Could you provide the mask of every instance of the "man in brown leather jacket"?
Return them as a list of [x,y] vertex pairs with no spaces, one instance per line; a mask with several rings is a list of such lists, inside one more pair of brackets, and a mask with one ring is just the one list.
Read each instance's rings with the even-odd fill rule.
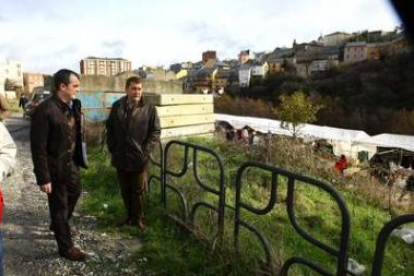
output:
[[122,196],[127,213],[126,217],[119,222],[118,227],[126,224],[138,226],[142,231],[145,227],[143,221],[144,214],[143,205],[143,193],[146,188],[147,174],[146,176],[147,165],[151,152],[159,140],[161,132],[158,115],[155,107],[145,102],[142,96],[142,86],[141,79],[137,77],[130,77],[126,82],[126,95],[115,102],[112,107],[109,117],[106,124],[107,130],[107,145],[112,157],[112,165],[116,168]]
[[51,219],[50,229],[54,232],[60,255],[70,260],[81,261],[87,256],[73,245],[69,223],[73,211],[81,193],[79,166],[86,167],[82,158],[81,107],[80,101],[75,98],[78,92],[80,84],[78,73],[63,68],[54,75],[55,92],[53,96],[41,103],[36,109],[32,117],[31,128],[31,149],[36,179],[41,191],[47,193]]

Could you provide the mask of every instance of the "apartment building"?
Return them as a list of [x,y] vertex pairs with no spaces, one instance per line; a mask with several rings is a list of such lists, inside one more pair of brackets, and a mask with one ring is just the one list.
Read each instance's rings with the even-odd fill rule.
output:
[[100,75],[111,76],[116,75],[123,72],[130,71],[132,67],[131,63],[132,62],[122,58],[107,58],[89,57],[80,61],[80,68],[81,74],[90,75]]

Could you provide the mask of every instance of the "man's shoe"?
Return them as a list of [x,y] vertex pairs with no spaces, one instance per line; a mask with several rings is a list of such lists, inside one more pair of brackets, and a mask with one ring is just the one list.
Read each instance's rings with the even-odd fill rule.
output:
[[84,261],[86,258],[86,254],[85,254],[81,251],[78,249],[74,247],[73,247],[66,251],[59,251],[60,256],[72,261]]
[[118,222],[117,222],[115,226],[118,227],[122,227],[127,225],[131,225],[131,218],[129,217],[125,217],[123,218]]

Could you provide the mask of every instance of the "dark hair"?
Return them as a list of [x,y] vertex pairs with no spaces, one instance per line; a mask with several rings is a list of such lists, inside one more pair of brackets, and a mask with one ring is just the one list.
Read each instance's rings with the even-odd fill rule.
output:
[[136,76],[131,76],[133,77],[129,77],[126,81],[126,82],[125,88],[127,88],[132,84],[130,83],[138,84],[142,83],[142,82],[141,78],[140,78]]
[[55,92],[59,91],[61,83],[62,84],[69,85],[70,81],[70,76],[73,75],[77,78],[80,79],[79,74],[76,73],[76,72],[66,69],[61,69],[53,75],[54,86]]

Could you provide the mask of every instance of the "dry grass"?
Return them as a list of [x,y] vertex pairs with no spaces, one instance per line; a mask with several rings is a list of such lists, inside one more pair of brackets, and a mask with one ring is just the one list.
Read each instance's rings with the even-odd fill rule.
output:
[[399,201],[399,197],[402,191],[401,188],[395,186],[389,181],[384,184],[370,174],[370,167],[361,167],[360,170],[353,174],[344,176],[334,171],[333,167],[336,157],[332,156],[321,155],[315,152],[312,146],[304,143],[298,139],[294,139],[286,137],[274,136],[268,139],[263,139],[262,143],[256,147],[250,150],[250,157],[255,160],[267,163],[301,174],[305,174],[330,183],[337,188],[346,190],[352,193],[359,199],[389,211],[391,217],[405,213],[414,212],[414,204],[410,204],[411,196],[406,196],[406,201]]

